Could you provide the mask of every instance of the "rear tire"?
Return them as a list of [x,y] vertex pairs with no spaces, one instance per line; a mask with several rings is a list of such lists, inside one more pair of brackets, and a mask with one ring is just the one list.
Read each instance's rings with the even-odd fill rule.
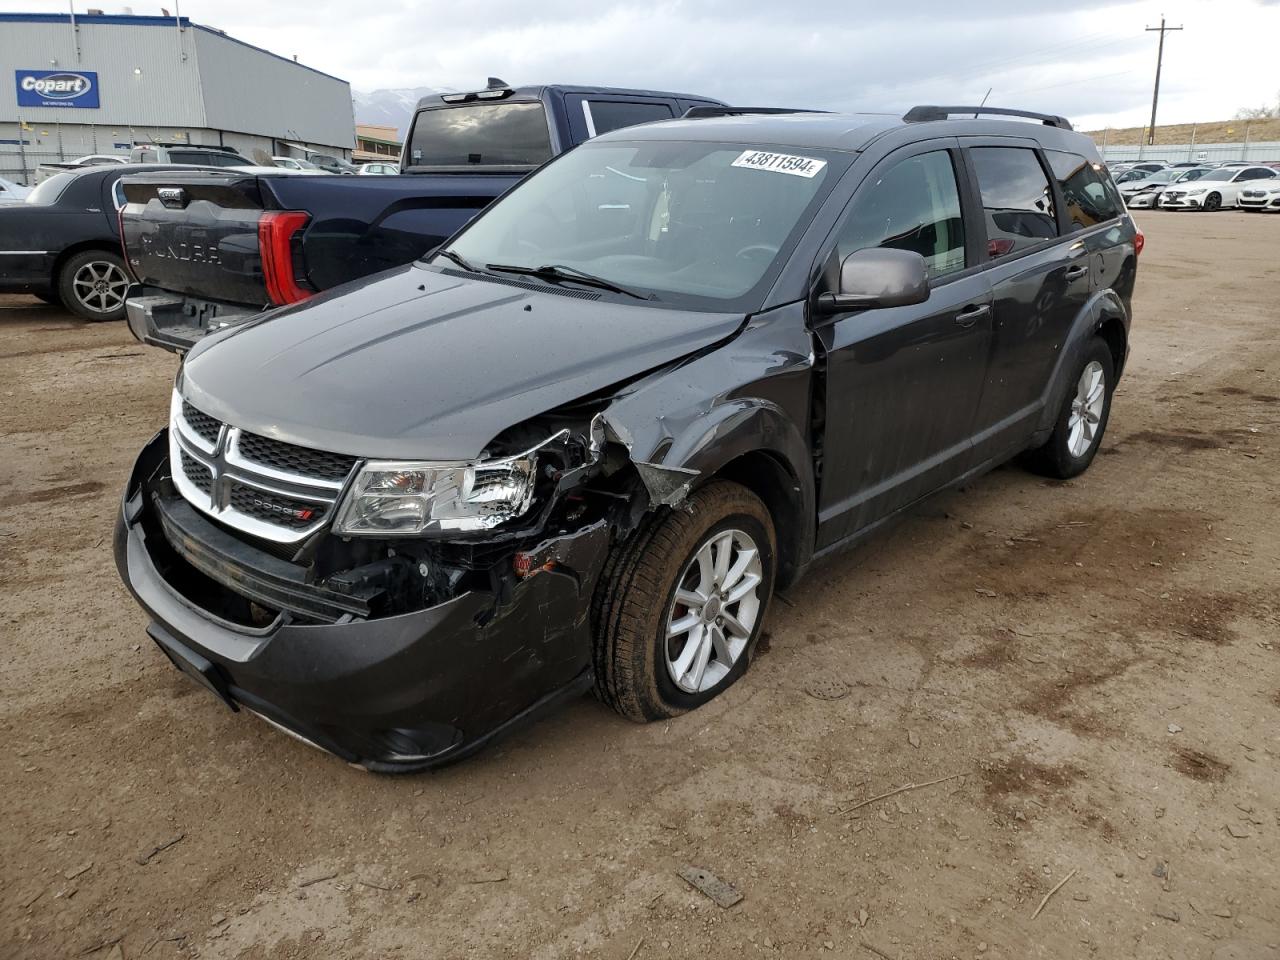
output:
[[63,264],[57,279],[57,292],[64,305],[83,319],[93,322],[120,320],[125,314],[124,299],[129,282],[123,259],[119,254],[103,250],[86,250],[73,255]]
[[1080,475],[1090,466],[1100,446],[1109,418],[1114,387],[1114,364],[1109,345],[1099,337],[1094,337],[1076,367],[1053,430],[1048,440],[1041,446],[1024,454],[1024,461],[1030,470],[1057,479],[1069,479]]
[[715,481],[691,494],[679,508],[662,510],[615,549],[608,560],[593,605],[595,689],[598,698],[632,721],[645,722],[673,717],[702,705],[732,685],[746,670],[765,621],[776,575],[776,536],[770,513],[758,497],[735,482]]

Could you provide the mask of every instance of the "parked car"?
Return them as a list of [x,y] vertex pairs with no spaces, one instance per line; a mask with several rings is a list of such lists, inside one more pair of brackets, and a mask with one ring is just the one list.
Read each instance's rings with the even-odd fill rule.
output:
[[1269,180],[1264,179],[1244,183],[1238,193],[1237,204],[1243,210],[1254,212],[1263,212],[1280,213],[1280,177]]
[[1274,178],[1280,175],[1280,170],[1258,166],[1236,167],[1223,166],[1211,170],[1197,180],[1194,186],[1178,187],[1164,191],[1160,200],[1160,209],[1197,209],[1210,211],[1237,206],[1238,192],[1245,185],[1254,181]]
[[368,162],[360,165],[357,171],[358,175],[396,175],[400,173],[399,165],[386,162]]
[[1168,165],[1172,168],[1179,169],[1188,169],[1203,166],[1204,164],[1198,161],[1180,161]]
[[37,184],[58,172],[90,166],[129,162],[128,157],[117,155],[92,154],[83,156],[69,161],[42,163],[37,166],[35,172],[35,180]]
[[1056,479],[1081,475],[1098,451],[1128,350],[1130,303],[1142,240],[1090,142],[1061,118],[1017,113],[1042,123],[950,117],[956,108],[918,107],[902,117],[700,109],[687,118],[603,134],[543,166],[430,256],[207,338],[187,354],[174,389],[169,427],[144,447],[127,483],[113,543],[120,574],[151,620],[148,632],[172,663],[219,698],[371,771],[414,771],[463,757],[499,733],[588,688],[630,720],[657,721],[701,706],[742,678],[766,622],[773,590],[793,583],[814,560],[865,537],[933,492],[971,479],[1016,455]]
[[51,303],[61,303],[81,317],[90,321],[117,320],[124,316],[124,298],[128,283],[119,237],[118,211],[123,199],[119,186],[120,176],[140,169],[130,165],[103,165],[59,172],[34,187],[23,203],[0,205],[0,293],[30,293]]
[[288,169],[296,171],[320,173],[327,173],[308,160],[297,158],[278,156],[273,156],[271,159],[274,165],[283,169]]
[[[209,331],[246,321],[264,309],[298,301],[348,281],[415,260],[444,241],[477,212],[543,162],[598,133],[645,121],[676,117],[691,107],[718,103],[706,98],[679,94],[594,87],[542,86],[519,88],[492,86],[482,91],[431,96],[421,99],[409,131],[405,176],[342,179],[285,177],[283,169],[250,177],[204,172],[130,178],[125,187],[128,203],[123,216],[129,263],[140,283],[129,292],[129,328],[144,342],[182,352]],[[193,252],[185,260],[169,256],[170,248]]]
[[1153,209],[1158,207],[1159,199],[1163,191],[1175,184],[1186,184],[1199,180],[1212,168],[1202,167],[1171,168],[1151,174],[1146,178],[1121,184],[1119,189],[1127,207],[1138,209]]
[[31,188],[16,183],[7,179],[0,178],[0,205],[22,203],[30,192]]
[[318,168],[327,173],[341,175],[355,175],[357,168],[344,159],[324,154],[314,153],[310,155],[311,162]]
[[1152,175],[1152,172],[1144,169],[1126,169],[1115,174],[1115,183],[1119,186],[1132,182],[1144,180]]
[[148,143],[134,146],[130,153],[129,162],[139,164],[192,165],[211,167],[232,167],[252,164],[252,162],[236,152],[228,148],[190,144]]

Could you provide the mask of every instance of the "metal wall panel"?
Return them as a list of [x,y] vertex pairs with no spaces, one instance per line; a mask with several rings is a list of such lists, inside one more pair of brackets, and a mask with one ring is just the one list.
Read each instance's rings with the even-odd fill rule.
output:
[[[33,125],[68,124],[92,124],[109,127],[124,134],[119,140],[167,139],[166,127],[207,127],[194,54],[194,27],[180,32],[172,19],[138,18],[151,24],[101,22],[77,16],[77,29],[73,32],[70,22],[0,21],[0,120],[13,121],[19,116]],[[97,74],[100,107],[93,109],[18,106],[15,70],[93,71]],[[132,127],[137,136],[127,134]]]
[[349,83],[206,29],[196,28],[195,37],[207,127],[322,144],[348,149],[354,146],[354,119]]

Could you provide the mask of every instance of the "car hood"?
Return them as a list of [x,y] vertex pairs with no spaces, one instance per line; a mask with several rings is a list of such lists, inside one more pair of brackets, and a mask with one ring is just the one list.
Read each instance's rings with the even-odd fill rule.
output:
[[473,460],[501,430],[547,410],[620,383],[731,336],[742,324],[744,315],[685,311],[616,301],[580,287],[548,288],[540,282],[501,283],[414,263],[340,288],[297,306],[273,312],[202,341],[187,356],[179,382],[182,395],[205,413],[252,432],[316,449],[377,458],[440,460]]

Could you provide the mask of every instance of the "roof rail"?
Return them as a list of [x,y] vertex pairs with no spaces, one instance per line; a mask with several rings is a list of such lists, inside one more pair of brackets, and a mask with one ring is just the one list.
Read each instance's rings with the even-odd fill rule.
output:
[[948,106],[920,105],[912,108],[903,116],[903,120],[909,123],[942,120],[948,119],[951,115],[964,114],[1018,117],[1037,120],[1045,125],[1067,130],[1073,130],[1071,123],[1064,117],[1016,109],[980,106]]
[[705,106],[697,106],[689,108],[681,117],[687,119],[694,119],[744,115],[769,115],[811,113],[822,113],[827,111],[797,108],[761,107]]

